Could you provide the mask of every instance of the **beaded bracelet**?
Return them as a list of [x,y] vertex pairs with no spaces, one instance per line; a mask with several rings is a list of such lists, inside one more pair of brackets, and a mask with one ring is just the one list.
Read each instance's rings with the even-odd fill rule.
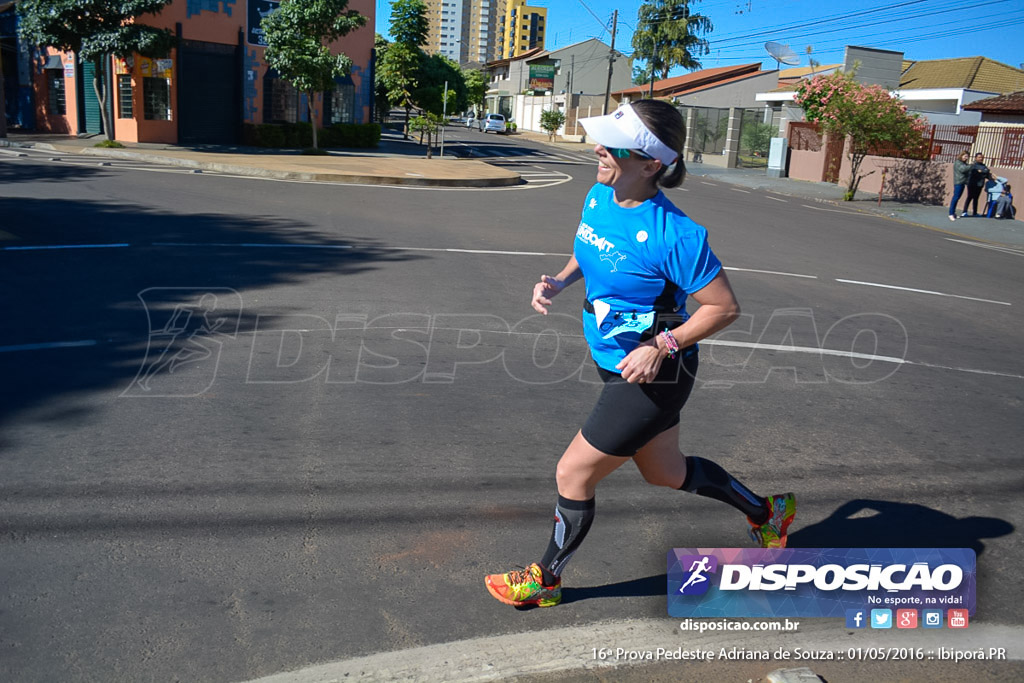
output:
[[674,359],[679,350],[679,346],[677,341],[670,331],[666,330],[659,333],[665,342],[668,352],[669,357]]

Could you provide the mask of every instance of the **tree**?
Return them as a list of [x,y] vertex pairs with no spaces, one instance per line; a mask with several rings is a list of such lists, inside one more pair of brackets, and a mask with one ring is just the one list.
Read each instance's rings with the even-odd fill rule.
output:
[[384,53],[379,55],[376,73],[382,90],[386,95],[389,107],[400,103],[406,110],[406,122],[404,136],[408,140],[408,128],[410,117],[410,111],[413,105],[411,92],[418,86],[418,66],[421,52],[416,48],[400,42],[391,42]]
[[804,109],[806,120],[817,123],[824,132],[842,139],[849,138],[849,157],[851,164],[851,171],[844,200],[852,200],[862,179],[875,171],[860,174],[861,163],[868,154],[889,150],[912,150],[921,146],[926,125],[917,115],[908,113],[905,106],[879,85],[866,85],[856,82],[852,72],[836,72],[805,81],[798,86],[794,101]]
[[389,32],[395,42],[406,44],[417,48],[426,43],[429,27],[429,22],[426,15],[427,8],[423,0],[393,0]]
[[391,104],[402,104],[406,112],[406,120],[404,136],[408,140],[410,113],[413,105],[412,92],[419,87],[419,68],[426,55],[420,47],[425,43],[429,27],[429,23],[426,15],[427,9],[423,0],[393,0],[389,32],[394,40],[383,54],[379,55],[378,68],[378,77]]
[[314,94],[334,89],[334,79],[348,74],[351,68],[351,60],[344,54],[333,54],[326,43],[330,43],[365,25],[367,17],[347,8],[349,0],[282,0],[278,9],[262,20],[261,24],[266,42],[265,60],[267,64],[307,96],[307,102],[312,131],[313,149],[317,148],[317,123],[314,113]]
[[467,94],[467,105],[476,108],[482,107],[485,103],[486,93],[489,85],[486,75],[482,71],[472,70],[463,70],[462,75],[465,83]]
[[541,128],[549,134],[549,139],[553,140],[555,134],[560,127],[565,123],[566,117],[565,113],[557,109],[546,110],[541,112],[540,123]]
[[[412,100],[420,108],[438,115],[445,112],[462,111],[467,107],[466,87],[458,64],[445,56],[438,54],[428,56],[423,54],[420,61],[417,80],[417,86],[412,93]],[[446,107],[443,99],[446,81],[450,100]]]
[[426,155],[428,159],[432,158],[432,150],[433,138],[444,123],[442,117],[431,112],[426,112],[421,116],[415,117],[410,121],[409,126],[411,131],[425,133],[427,140],[427,151]]
[[763,123],[751,122],[743,124],[742,141],[744,147],[756,156],[767,157],[770,150],[771,140],[777,131],[777,127],[769,123]]
[[647,69],[653,84],[654,76],[660,74],[661,79],[668,78],[669,71],[677,65],[690,70],[701,69],[701,63],[697,57],[709,54],[710,50],[708,41],[700,35],[713,31],[713,24],[707,16],[691,12],[689,0],[655,0],[641,4],[638,11],[637,28],[632,38],[633,58],[647,61]]
[[114,3],[107,0],[23,0],[16,5],[20,16],[19,33],[22,41],[42,47],[49,46],[65,52],[74,52],[77,59],[94,64],[93,88],[99,101],[104,128],[108,140],[114,140],[114,131],[107,105],[106,90],[103,86],[104,59],[111,55],[124,59],[137,54],[151,58],[166,57],[175,43],[175,36],[168,30],[151,27],[136,21],[140,16],[159,13],[171,0],[120,0]]
[[650,70],[646,64],[642,66],[634,64],[632,68],[632,83],[634,86],[648,83],[650,79]]

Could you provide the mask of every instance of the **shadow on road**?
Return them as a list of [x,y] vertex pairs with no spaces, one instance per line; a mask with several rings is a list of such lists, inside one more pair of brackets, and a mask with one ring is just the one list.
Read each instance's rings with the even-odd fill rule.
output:
[[[60,422],[81,411],[50,402],[56,397],[110,389],[120,392],[140,377],[139,392],[167,389],[152,380],[204,361],[212,364],[223,342],[253,329],[259,314],[243,296],[248,290],[297,281],[325,272],[334,277],[351,275],[422,257],[380,248],[377,240],[330,235],[292,219],[190,212],[186,202],[179,211],[157,211],[122,202],[0,197],[4,229],[0,246],[0,285],[8,294],[0,298],[0,317],[9,323],[0,328],[0,367],[5,385],[0,400],[0,425],[17,413],[42,405],[49,411],[38,418]],[[204,387],[175,388],[190,395]],[[57,249],[53,246],[76,246],[80,248]],[[243,248],[250,243],[262,248]]]
[[[922,505],[885,501],[858,499],[843,504],[828,518],[789,534],[788,548],[852,548],[859,547],[884,548],[972,548],[979,557],[985,549],[982,539],[1006,536],[1016,529],[1007,521],[992,517],[972,517],[959,518]],[[563,603],[595,598],[638,597],[664,595],[667,587],[667,572],[657,575],[600,586],[563,589]]]

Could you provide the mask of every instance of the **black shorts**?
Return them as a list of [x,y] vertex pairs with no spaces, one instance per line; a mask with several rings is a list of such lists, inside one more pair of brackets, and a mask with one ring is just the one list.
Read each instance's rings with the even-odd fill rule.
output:
[[597,367],[604,384],[601,395],[581,431],[583,436],[590,445],[603,453],[624,457],[631,457],[656,436],[679,423],[679,414],[693,389],[700,356],[694,346],[681,350],[676,359],[665,358],[653,383],[627,383],[620,375]]

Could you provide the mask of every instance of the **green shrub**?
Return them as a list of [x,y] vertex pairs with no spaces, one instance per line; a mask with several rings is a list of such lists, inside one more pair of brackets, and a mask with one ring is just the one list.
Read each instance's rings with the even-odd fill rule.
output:
[[104,140],[94,145],[94,147],[99,148],[124,148],[125,146],[121,143],[115,140]]

